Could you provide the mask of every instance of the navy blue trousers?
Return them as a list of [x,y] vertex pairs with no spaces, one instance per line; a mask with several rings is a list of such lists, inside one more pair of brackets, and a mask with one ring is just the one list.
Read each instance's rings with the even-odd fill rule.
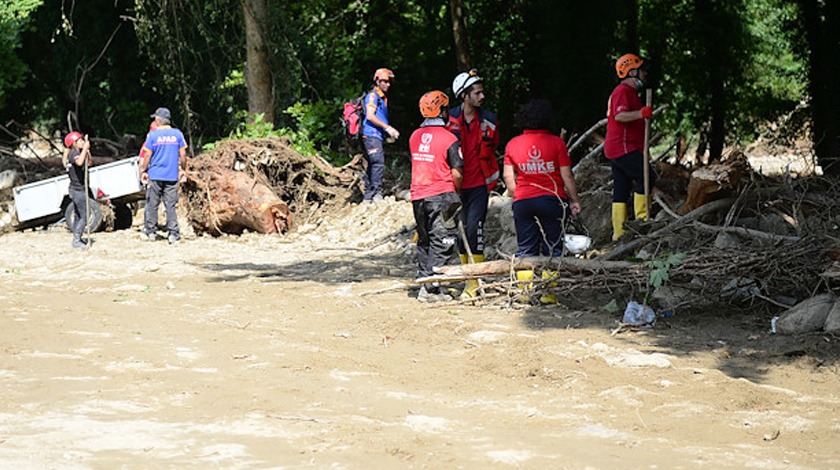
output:
[[[484,254],[484,234],[483,229],[486,219],[488,204],[489,193],[486,185],[474,188],[462,189],[460,195],[462,203],[462,209],[461,216],[469,246],[472,254]],[[467,254],[463,240],[459,236],[458,241],[459,253],[463,254]]]
[[365,200],[370,200],[377,194],[382,194],[382,184],[384,176],[385,164],[385,158],[382,140],[374,137],[364,136],[363,139],[368,163],[364,179],[364,183],[365,187],[363,196]]
[[514,219],[517,236],[518,248],[517,256],[523,257],[534,256],[562,256],[563,245],[564,225],[567,204],[558,197],[548,195],[514,201],[513,206]]

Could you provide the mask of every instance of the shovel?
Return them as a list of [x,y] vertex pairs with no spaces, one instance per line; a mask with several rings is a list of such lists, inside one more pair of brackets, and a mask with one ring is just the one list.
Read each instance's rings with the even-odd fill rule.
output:
[[[649,167],[650,159],[650,140],[651,118],[647,118],[645,121],[644,142],[643,153],[643,169],[644,189],[646,212],[645,219],[649,221],[651,212],[650,183],[650,171]],[[652,106],[652,89],[648,88],[646,91],[646,106]]]

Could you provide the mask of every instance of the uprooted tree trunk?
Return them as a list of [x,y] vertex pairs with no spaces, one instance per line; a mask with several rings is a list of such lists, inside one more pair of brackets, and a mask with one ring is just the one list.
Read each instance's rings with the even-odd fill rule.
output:
[[331,202],[342,202],[351,195],[350,185],[356,177],[352,170],[332,167],[329,163],[317,157],[306,157],[293,150],[285,139],[258,139],[220,142],[212,151],[198,155],[189,162],[186,182],[183,186],[189,217],[195,229],[213,234],[240,233],[246,229],[261,233],[283,233],[292,227],[292,213],[305,214]]
[[[292,217],[287,204],[283,201],[266,186],[247,174],[226,168],[211,167],[199,172],[203,176],[198,179],[192,171],[185,186],[185,192],[191,193],[189,199],[191,203],[190,218],[193,225],[213,234],[230,233],[242,233],[245,228],[264,234],[285,232],[291,227]],[[207,199],[201,198],[202,192]]]

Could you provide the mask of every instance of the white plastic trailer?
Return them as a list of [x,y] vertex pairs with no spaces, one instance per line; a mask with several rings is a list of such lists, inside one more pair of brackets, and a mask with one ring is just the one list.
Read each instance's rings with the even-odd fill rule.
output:
[[[91,231],[97,230],[101,222],[102,214],[100,204],[94,197],[99,194],[104,194],[103,199],[107,199],[114,209],[117,219],[124,218],[127,210],[129,218],[134,211],[129,205],[143,198],[143,187],[139,179],[139,157],[133,157],[92,167],[88,171],[88,177],[91,194],[89,213],[89,224]],[[59,219],[64,213],[69,225],[74,214],[74,208],[68,194],[69,176],[63,175],[23,185],[13,188],[15,207],[20,227],[30,226]],[[115,225],[121,225],[119,219]]]

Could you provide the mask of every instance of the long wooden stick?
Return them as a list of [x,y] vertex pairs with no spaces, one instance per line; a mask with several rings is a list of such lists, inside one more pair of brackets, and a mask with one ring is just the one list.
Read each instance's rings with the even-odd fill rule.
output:
[[[647,118],[645,121],[644,146],[643,158],[644,164],[643,170],[644,178],[644,187],[646,211],[645,219],[649,221],[651,210],[650,187],[650,171],[649,167],[650,161],[650,140],[651,118]],[[653,90],[649,88],[646,91],[646,106],[651,107],[652,105],[652,96]]]

